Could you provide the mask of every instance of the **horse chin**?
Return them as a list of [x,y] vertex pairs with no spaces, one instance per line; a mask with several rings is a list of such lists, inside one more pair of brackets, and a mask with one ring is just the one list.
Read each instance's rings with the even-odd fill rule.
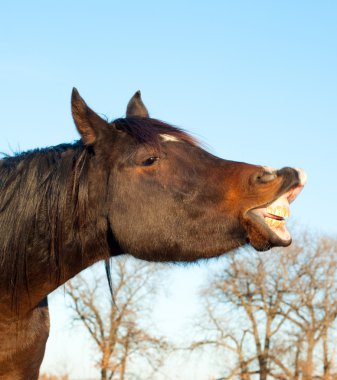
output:
[[247,213],[244,224],[246,228],[248,240],[252,247],[258,251],[265,251],[270,249],[273,247],[286,247],[290,245],[292,241],[292,237],[287,229],[284,224],[276,226],[271,226],[266,223],[263,218],[256,213],[252,210]]

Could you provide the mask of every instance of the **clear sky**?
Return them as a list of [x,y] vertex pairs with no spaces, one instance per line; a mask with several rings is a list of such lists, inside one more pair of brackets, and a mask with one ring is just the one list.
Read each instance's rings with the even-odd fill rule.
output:
[[[294,222],[321,231],[336,235],[337,140],[337,1],[197,1],[84,1],[32,1],[3,0],[0,9],[0,151],[9,152],[73,141],[78,137],[70,116],[70,92],[75,85],[91,107],[111,118],[122,116],[129,98],[136,90],[141,89],[144,101],[153,116],[185,128],[204,141],[212,152],[225,158],[276,167],[291,166],[302,167],[308,172],[308,185],[293,206]],[[187,270],[192,282],[196,275],[191,274],[196,268]],[[55,309],[60,308],[62,314],[62,301],[57,301]],[[181,311],[187,302],[177,303]],[[179,273],[176,279],[179,289]]]

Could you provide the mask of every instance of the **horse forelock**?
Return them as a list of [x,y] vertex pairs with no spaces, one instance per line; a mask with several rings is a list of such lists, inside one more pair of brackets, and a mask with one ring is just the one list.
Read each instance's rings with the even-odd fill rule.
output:
[[114,120],[112,124],[123,129],[138,142],[149,145],[160,146],[161,140],[161,136],[171,136],[176,139],[182,141],[187,142],[195,146],[199,146],[198,141],[193,137],[182,129],[178,127],[171,125],[160,120],[151,118],[133,117],[126,118],[121,118]]

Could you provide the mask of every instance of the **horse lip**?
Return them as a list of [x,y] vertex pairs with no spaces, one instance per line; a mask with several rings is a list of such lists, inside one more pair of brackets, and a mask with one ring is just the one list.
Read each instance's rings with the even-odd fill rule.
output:
[[306,182],[306,177],[304,182],[302,179],[299,173],[299,178],[294,183],[288,184],[290,185],[283,189],[282,188],[282,192],[278,193],[269,201],[263,204],[258,205],[248,209],[245,213],[245,214],[250,212],[250,211],[261,208],[266,208],[276,201],[278,199],[288,193],[289,193],[293,190],[298,190],[298,192],[296,192],[295,196],[291,197],[290,198],[289,203],[292,203],[297,197],[303,188]]
[[[289,204],[294,201],[303,188],[306,182],[306,173],[302,170],[294,169],[297,173],[297,178],[295,178],[289,183],[284,186],[287,181],[286,177],[279,190],[271,200],[262,204],[252,207],[244,213],[244,218],[251,220],[256,229],[262,231],[267,234],[267,238],[269,246],[269,248],[273,246],[280,246],[285,247],[290,245],[292,241],[291,235],[289,233],[286,228],[283,231],[283,235],[279,236],[265,221],[261,212],[254,212],[254,210],[266,208],[278,200],[279,198],[286,197]],[[249,239],[251,244],[254,246],[253,242]]]
[[[291,243],[291,239],[287,240],[283,240],[279,237],[277,235],[264,221],[262,216],[257,213],[254,213],[254,210],[266,208],[272,204],[277,200],[289,192],[291,199],[289,202],[290,203],[294,201],[299,193],[302,189],[304,185],[297,181],[296,182],[288,186],[285,190],[278,194],[273,197],[270,201],[260,205],[253,207],[249,209],[244,213],[244,217],[248,217],[249,219],[253,219],[254,222],[259,224],[262,228],[267,230],[271,236],[271,240],[270,238],[271,243],[278,242],[277,245],[280,246],[287,246]],[[291,192],[294,191],[298,190],[293,198]],[[284,243],[286,245],[281,245],[280,242]]]

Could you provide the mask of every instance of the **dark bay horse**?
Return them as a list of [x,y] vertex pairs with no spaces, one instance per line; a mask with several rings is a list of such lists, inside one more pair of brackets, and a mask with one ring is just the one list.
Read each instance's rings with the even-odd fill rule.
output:
[[109,123],[91,110],[74,88],[72,95],[72,114],[81,138],[79,142],[31,151],[0,160],[0,379],[30,380],[37,379],[49,331],[47,295],[85,268],[100,260],[127,253],[144,260],[188,262],[217,256],[248,243],[258,250],[266,250],[274,246],[288,246],[292,238],[285,226],[285,219],[289,214],[289,203],[293,201],[304,185],[306,176],[302,170],[287,168],[276,170],[265,167],[219,159],[201,148],[193,138],[181,130],[155,119],[150,118],[138,92],[130,99],[125,117]]

